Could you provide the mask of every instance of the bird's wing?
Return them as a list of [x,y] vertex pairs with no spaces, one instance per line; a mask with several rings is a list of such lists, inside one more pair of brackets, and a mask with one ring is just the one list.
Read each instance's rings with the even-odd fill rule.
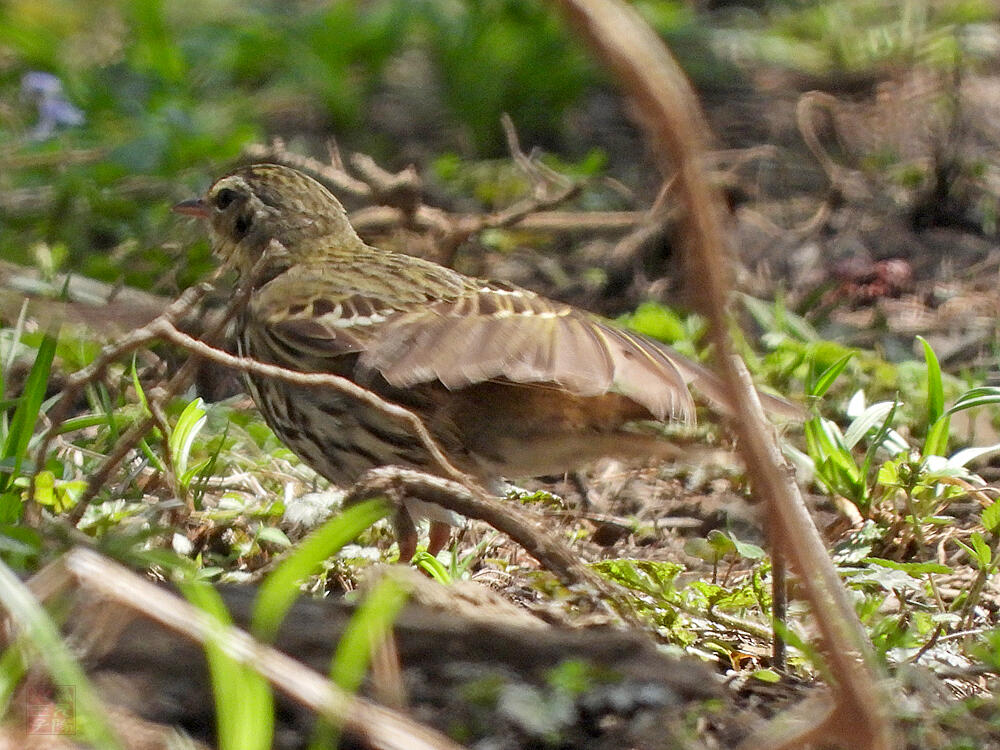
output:
[[501,378],[518,383],[552,383],[582,397],[617,392],[644,406],[656,418],[692,419],[695,409],[683,377],[664,350],[648,339],[613,327],[588,314],[515,287],[480,282],[453,299],[441,300],[397,314],[379,325],[360,358],[361,366],[379,371],[390,384],[401,387],[437,380],[450,389]]
[[[416,258],[399,268],[389,268],[391,284],[365,268],[365,258],[344,258],[343,267],[331,273],[327,264],[312,266],[301,264],[289,268],[256,291],[249,305],[248,324],[256,327],[257,335],[266,337],[269,351],[277,360],[292,363],[312,362],[317,369],[323,369],[322,360],[344,355],[362,353],[377,342],[388,322],[399,318],[405,311],[429,303],[428,293],[408,271],[415,265]],[[437,288],[453,296],[462,291],[461,276],[436,266],[429,267],[440,270]]]
[[379,372],[392,386],[403,387],[437,380],[450,389],[497,379],[520,383],[553,384],[581,397],[617,392],[644,406],[655,418],[691,419],[694,412],[692,397],[671,357],[655,342],[613,327],[588,314],[515,287],[463,279],[462,287],[437,288],[438,296],[421,300],[404,282],[385,293],[376,284],[373,291],[361,292],[356,279],[349,291],[338,288],[339,281],[294,268],[266,285],[255,297],[250,317],[268,339],[269,355],[292,366],[329,370],[335,357],[359,352],[361,367]]
[[[295,267],[269,283],[253,298],[251,318],[259,323],[259,335],[267,337],[270,357],[293,368],[331,370],[331,360],[343,355],[360,353],[362,366],[379,372],[390,384],[400,387],[438,380],[450,389],[501,378],[517,383],[553,383],[580,397],[616,392],[633,399],[657,418],[691,419],[694,410],[688,382],[722,413],[732,413],[729,396],[719,376],[661,343],[610,325],[591,315],[516,287],[466,278],[429,264],[438,276],[433,295],[407,274],[412,258],[395,275],[396,282],[389,290],[377,279],[365,288],[363,269],[354,274],[349,287],[342,285],[342,276],[319,273],[314,269]],[[801,422],[803,409],[781,398],[761,392],[762,403],[771,414]]]

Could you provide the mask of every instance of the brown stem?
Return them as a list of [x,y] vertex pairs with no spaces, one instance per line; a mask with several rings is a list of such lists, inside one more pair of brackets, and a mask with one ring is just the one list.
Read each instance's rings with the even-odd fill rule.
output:
[[865,633],[781,455],[773,428],[769,425],[742,362],[732,355],[727,307],[730,291],[728,245],[723,228],[720,200],[709,185],[701,169],[706,128],[697,99],[682,72],[659,39],[632,7],[619,0],[556,0],[582,36],[615,75],[636,108],[664,176],[673,174],[686,211],[684,222],[689,277],[705,304],[719,369],[735,408],[735,427],[756,495],[767,503],[768,516],[773,526],[772,538],[798,572],[821,633],[832,670],[838,681],[837,702],[830,719],[816,730],[848,746],[882,750],[895,746],[895,732],[885,713],[889,704],[879,687],[880,673]]

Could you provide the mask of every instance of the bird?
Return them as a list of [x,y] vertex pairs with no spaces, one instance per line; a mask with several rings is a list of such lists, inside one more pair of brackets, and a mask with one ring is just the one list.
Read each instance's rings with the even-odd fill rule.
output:
[[[678,447],[659,436],[634,429],[636,422],[694,421],[695,407],[688,381],[725,403],[725,391],[711,372],[656,340],[619,327],[591,313],[508,283],[475,278],[419,257],[373,247],[358,237],[341,202],[324,185],[298,170],[278,164],[258,163],[242,166],[216,180],[202,197],[179,202],[173,211],[206,221],[214,254],[251,285],[248,301],[235,323],[239,354],[296,371],[339,375],[417,414],[453,465],[493,487],[501,480],[561,474],[603,457],[677,459]],[[339,390],[305,387],[252,372],[245,376],[251,397],[276,436],[307,464],[337,486],[348,487],[373,467],[396,466],[441,473],[422,441],[400,422]],[[409,561],[418,545],[412,515],[430,516],[429,553],[436,554],[447,543],[455,517],[415,502],[396,519],[400,561]]]

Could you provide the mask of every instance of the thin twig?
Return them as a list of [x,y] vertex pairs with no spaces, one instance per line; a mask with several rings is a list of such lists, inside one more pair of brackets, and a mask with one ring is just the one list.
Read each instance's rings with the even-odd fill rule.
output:
[[164,320],[158,327],[159,336],[203,358],[244,373],[260,375],[304,387],[329,388],[337,390],[398,421],[408,427],[421,442],[441,470],[451,478],[463,484],[476,485],[475,480],[454,466],[447,458],[420,418],[414,412],[386,400],[346,378],[326,373],[306,373],[262,362],[246,357],[238,357],[211,346],[182,332]]
[[617,585],[602,578],[580,562],[579,558],[567,545],[544,529],[525,513],[479,489],[418,471],[391,466],[371,470],[352,488],[345,502],[350,503],[373,497],[384,496],[397,499],[408,496],[418,497],[470,518],[484,521],[511,538],[566,585],[581,584],[600,595],[626,622],[638,627],[646,627],[635,611],[630,595]]

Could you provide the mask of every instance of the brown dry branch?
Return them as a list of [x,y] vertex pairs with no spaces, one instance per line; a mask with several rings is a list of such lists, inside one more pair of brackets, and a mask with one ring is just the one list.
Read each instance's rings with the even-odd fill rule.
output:
[[[820,631],[836,685],[833,706],[825,716],[791,732],[779,732],[766,747],[799,747],[810,742],[838,744],[845,747],[887,750],[899,744],[886,710],[890,707],[869,642],[783,458],[772,426],[767,422],[745,367],[734,355],[728,331],[729,268],[720,202],[701,170],[706,128],[695,93],[663,44],[633,8],[618,0],[557,0],[559,5],[591,48],[614,73],[636,109],[664,175],[674,175],[686,211],[684,224],[689,276],[705,305],[720,372],[736,406],[735,425],[756,495],[767,503],[771,540],[799,574]],[[754,740],[745,746],[763,747]]]
[[[501,216],[502,227],[516,226],[521,229],[532,231],[562,233],[622,232],[632,229],[646,220],[647,211],[592,211],[582,212],[551,210],[538,210],[521,217]],[[402,226],[406,220],[400,210],[387,206],[373,206],[350,212],[350,223],[360,232],[382,232]],[[418,211],[413,225],[416,229],[448,232],[454,222],[462,226],[472,221],[482,222],[481,229],[492,228],[492,223],[485,218],[474,215],[452,215],[442,210],[424,205]]]
[[289,656],[258,642],[240,628],[220,625],[208,614],[89,549],[77,548],[43,571],[31,583],[32,588],[42,601],[71,586],[78,586],[109,601],[125,606],[140,615],[151,619],[203,646],[214,645],[243,666],[257,672],[288,697],[341,727],[367,747],[382,750],[459,750],[459,746],[443,735],[399,713],[343,691],[330,681]]
[[[382,228],[410,227],[433,231],[439,252],[438,262],[450,265],[459,246],[470,237],[488,229],[524,226],[527,219],[538,216],[578,195],[583,186],[548,169],[535,157],[523,154],[511,121],[507,118],[503,122],[512,158],[529,178],[533,195],[503,210],[489,214],[451,214],[441,209],[425,205],[421,200],[419,176],[411,166],[395,175],[382,169],[368,155],[354,154],[349,161],[363,179],[357,179],[346,171],[338,151],[332,148],[330,164],[288,152],[281,140],[274,140],[269,145],[255,144],[246,148],[243,153],[252,160],[269,161],[305,171],[337,194],[346,194],[381,204],[351,214],[351,224],[360,231]],[[553,230],[591,228],[596,224],[604,228],[616,228],[633,225],[638,214],[630,212],[611,212],[604,214],[571,213],[567,215],[543,217],[547,227]]]
[[371,199],[377,203],[398,208],[408,217],[412,218],[422,202],[421,198],[423,186],[421,178],[413,165],[408,166],[398,173],[392,173],[385,170],[368,154],[354,153],[350,159],[351,165],[371,189]]
[[383,467],[370,471],[352,487],[345,503],[352,503],[375,497],[387,497],[397,505],[407,496],[414,496],[470,518],[484,521],[516,542],[549,571],[556,575],[566,585],[582,585],[601,595],[622,618],[634,625],[642,626],[627,595],[615,585],[594,574],[571,549],[538,525],[529,515],[477,488],[413,470],[396,467]]

